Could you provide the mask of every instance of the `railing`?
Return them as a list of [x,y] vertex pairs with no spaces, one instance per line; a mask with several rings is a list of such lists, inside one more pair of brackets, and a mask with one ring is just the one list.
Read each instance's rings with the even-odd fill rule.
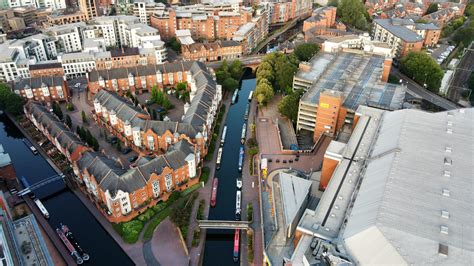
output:
[[198,220],[198,225],[200,228],[211,229],[249,229],[249,224],[252,222],[248,221],[235,221],[215,220]]

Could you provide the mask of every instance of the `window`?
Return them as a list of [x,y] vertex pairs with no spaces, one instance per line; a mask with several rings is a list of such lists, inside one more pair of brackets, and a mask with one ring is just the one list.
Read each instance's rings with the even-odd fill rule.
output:
[[171,174],[167,174],[166,176],[165,174],[165,182],[167,190],[170,191],[172,187],[172,178]]

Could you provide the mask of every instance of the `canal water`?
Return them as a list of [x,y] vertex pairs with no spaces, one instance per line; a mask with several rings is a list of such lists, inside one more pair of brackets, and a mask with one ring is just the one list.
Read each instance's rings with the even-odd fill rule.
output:
[[[50,216],[49,223],[55,229],[61,222],[67,224],[72,231],[81,247],[90,255],[91,259],[87,264],[90,265],[134,265],[131,260],[108,234],[82,203],[65,185],[63,181],[56,181],[35,191],[36,196],[40,198],[49,212]],[[48,177],[56,175],[55,171],[41,155],[33,155],[26,145],[21,141],[24,137],[17,127],[4,115],[0,115],[0,142],[3,146],[5,150],[11,158],[18,177],[23,176],[32,184]]]
[[[209,220],[235,220],[236,186],[236,178],[242,176],[238,171],[239,150],[241,146],[241,133],[244,120],[244,115],[250,92],[255,89],[256,83],[255,77],[248,71],[243,78],[238,96],[238,102],[230,107],[226,120],[227,132],[224,145],[220,169],[216,171],[216,175],[219,179],[217,198],[217,205],[210,209]],[[207,230],[204,257],[204,265],[235,265],[233,258],[233,246],[234,230]]]

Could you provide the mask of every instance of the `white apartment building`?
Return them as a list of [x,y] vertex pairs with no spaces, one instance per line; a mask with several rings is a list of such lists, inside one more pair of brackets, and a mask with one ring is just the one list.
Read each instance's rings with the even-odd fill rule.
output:
[[68,79],[86,75],[86,73],[96,68],[95,57],[93,53],[81,52],[73,53],[65,54],[58,56],[58,61],[62,64],[66,78]]
[[82,43],[82,33],[81,35],[82,28],[85,28],[85,22],[75,23],[55,26],[53,27],[47,28],[44,32],[53,37],[58,41],[57,46],[58,44],[58,50],[62,52],[69,53],[82,51],[83,48]]
[[145,24],[150,25],[150,16],[158,12],[164,12],[166,7],[167,6],[162,3],[155,3],[154,1],[148,0],[138,0],[134,2],[133,10],[133,14],[134,16],[139,18],[141,23]]
[[36,0],[35,3],[36,7],[39,8],[51,8],[54,10],[63,9],[67,8],[66,1],[64,0]]
[[10,8],[26,6],[35,6],[35,0],[8,0],[8,3]]
[[29,78],[28,64],[34,64],[36,61],[34,57],[29,57],[28,50],[22,49],[25,47],[19,43],[12,45],[10,44],[16,41],[8,41],[0,45],[0,81],[4,82],[8,82],[13,81],[18,78]]
[[107,46],[131,46],[131,41],[130,30],[132,25],[139,24],[144,27],[146,25],[140,24],[140,19],[136,17],[132,16],[125,16],[122,15],[118,16],[108,16],[98,17],[91,21],[91,25],[95,28],[100,30],[96,32],[101,36],[94,36],[97,37],[103,37],[105,40]]

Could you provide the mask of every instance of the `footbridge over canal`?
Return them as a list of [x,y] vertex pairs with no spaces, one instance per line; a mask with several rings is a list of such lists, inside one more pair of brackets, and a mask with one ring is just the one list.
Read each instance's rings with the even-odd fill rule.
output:
[[198,220],[198,225],[200,228],[209,229],[242,229],[247,230],[251,227],[249,227],[250,221],[235,221],[215,220]]

